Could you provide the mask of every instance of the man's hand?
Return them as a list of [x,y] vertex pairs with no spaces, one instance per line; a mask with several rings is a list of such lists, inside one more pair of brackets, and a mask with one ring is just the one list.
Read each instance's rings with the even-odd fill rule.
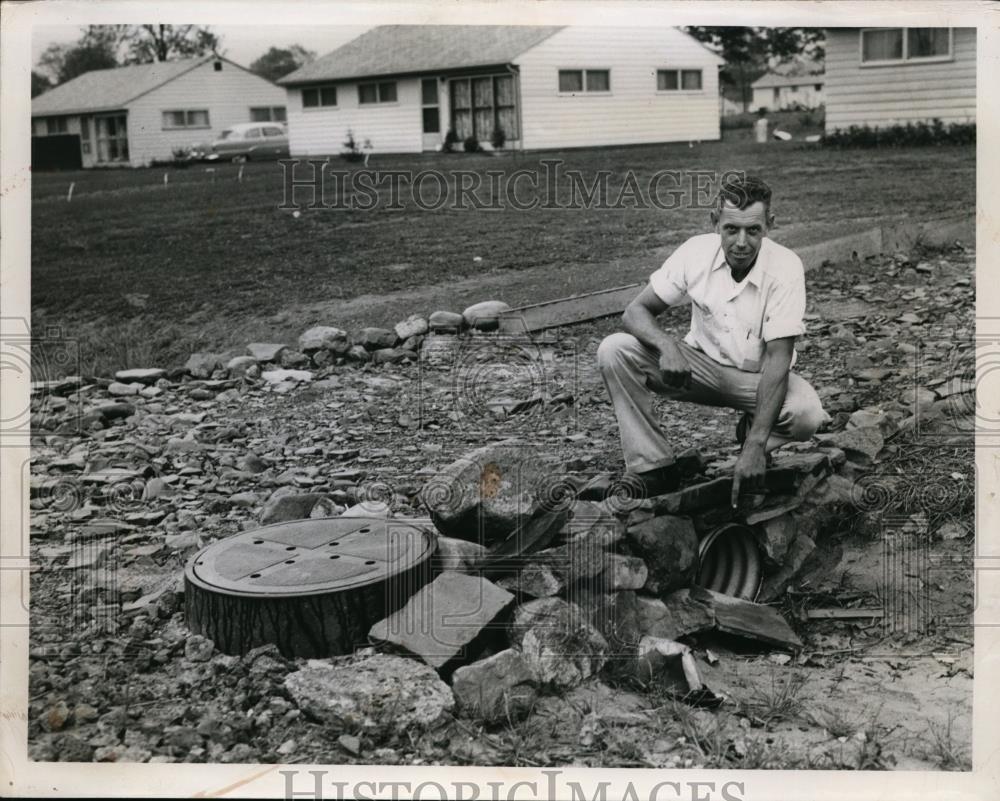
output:
[[735,467],[732,487],[731,504],[734,509],[738,507],[739,495],[741,488],[752,489],[758,489],[762,487],[766,466],[766,455],[763,447],[748,442],[741,452]]
[[662,348],[658,366],[661,374],[661,378],[664,384],[670,387],[689,389],[692,383],[690,366],[677,346],[672,341],[669,346]]

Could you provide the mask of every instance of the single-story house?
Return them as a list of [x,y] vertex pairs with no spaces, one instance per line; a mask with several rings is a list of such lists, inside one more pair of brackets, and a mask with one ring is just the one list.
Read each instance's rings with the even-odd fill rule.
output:
[[832,28],[826,30],[826,128],[828,132],[853,125],[879,127],[938,118],[945,122],[976,122],[976,28],[883,28]]
[[753,92],[751,110],[755,111],[761,108],[771,111],[791,109],[814,109],[824,104],[823,89],[825,77],[821,66],[799,62],[794,62],[788,65],[778,65],[753,82],[751,86]]
[[502,130],[508,148],[541,149],[720,139],[718,70],[723,60],[692,37],[676,28],[615,28],[585,27],[401,25],[377,27],[278,81],[288,89],[288,120],[291,152],[293,156],[326,155],[341,152],[349,131],[359,146],[368,143],[373,152],[419,152],[439,149],[449,129],[462,141],[472,135],[488,147],[496,130]]
[[143,166],[155,160],[169,160],[176,149],[214,138],[222,129],[237,123],[285,119],[285,90],[227,59],[213,55],[198,58],[143,64],[87,72],[32,99],[32,135],[39,137],[67,134],[79,135],[82,166]]

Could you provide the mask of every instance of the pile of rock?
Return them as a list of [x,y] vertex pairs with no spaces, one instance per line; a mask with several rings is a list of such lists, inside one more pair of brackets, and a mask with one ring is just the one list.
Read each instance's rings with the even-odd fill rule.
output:
[[[500,316],[511,308],[503,301],[483,301],[467,308],[461,313],[439,310],[427,316],[412,314],[391,328],[367,327],[351,332],[332,326],[314,326],[298,337],[297,347],[282,343],[249,343],[244,354],[233,355],[222,353],[198,352],[191,355],[182,369],[171,374],[174,378],[188,375],[196,379],[213,379],[242,378],[252,380],[262,379],[270,384],[291,385],[312,380],[312,371],[330,366],[353,363],[396,364],[417,359],[422,348],[433,353],[465,331],[489,332],[498,329]],[[118,380],[136,388],[120,394],[137,394],[145,385],[165,375],[165,371],[126,371],[141,374]],[[159,373],[151,378],[147,373]]]
[[[875,410],[862,410],[839,432],[822,437],[820,443],[777,454],[760,495],[745,497],[737,509],[730,508],[731,476],[721,475],[654,498],[624,499],[612,489],[602,502],[577,500],[576,489],[593,481],[564,475],[525,441],[508,440],[479,448],[445,468],[423,487],[423,500],[439,533],[436,578],[413,595],[407,605],[371,628],[370,639],[385,651],[420,659],[450,685],[459,711],[489,721],[512,719],[532,708],[539,694],[567,691],[595,675],[621,671],[643,681],[664,680],[682,696],[706,698],[689,646],[677,640],[712,630],[756,642],[758,646],[798,651],[802,642],[774,608],[753,601],[773,601],[805,574],[830,567],[838,558],[837,525],[845,506],[855,500],[855,477],[867,470],[899,422]],[[736,598],[699,586],[700,548],[709,533],[736,522],[754,533],[764,573],[751,599]]]

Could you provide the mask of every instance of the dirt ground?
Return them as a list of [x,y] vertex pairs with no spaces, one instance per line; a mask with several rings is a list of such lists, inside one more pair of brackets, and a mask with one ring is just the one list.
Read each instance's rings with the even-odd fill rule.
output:
[[[659,689],[612,680],[587,683],[563,697],[543,697],[527,720],[491,728],[458,718],[444,731],[404,740],[348,740],[292,707],[280,684],[294,664],[277,656],[191,658],[176,591],[185,560],[200,546],[254,525],[266,497],[281,485],[390,500],[397,516],[422,516],[415,493],[433,471],[483,442],[518,435],[561,457],[574,474],[622,469],[614,416],[594,364],[597,343],[619,323],[606,319],[503,345],[488,337],[467,337],[448,365],[334,366],[317,375],[323,382],[282,396],[259,388],[211,389],[207,397],[177,383],[124,422],[88,436],[35,437],[33,452],[31,690],[29,741],[33,759],[82,760],[557,765],[672,767],[893,769],[967,769],[971,768],[973,484],[972,435],[940,438],[914,431],[891,440],[872,473],[892,489],[877,509],[862,504],[837,539],[842,552],[832,568],[807,578],[779,607],[807,645],[799,656],[764,652],[714,638],[693,642],[704,682],[725,701],[713,712],[679,704]],[[915,391],[969,375],[974,337],[974,252],[955,248],[912,260],[830,266],[808,274],[809,306],[798,371],[816,385],[837,428],[858,407],[906,408]],[[696,446],[717,464],[735,456],[735,412],[663,403],[660,416],[680,446]],[[118,469],[137,471],[140,486],[161,476],[172,492],[158,498],[141,491],[109,501],[95,498],[86,476]],[[503,404],[540,392],[574,401],[506,417]],[[809,608],[879,609],[881,619],[809,620]],[[250,453],[271,465],[256,475],[241,468]],[[107,399],[98,387],[87,397]]]

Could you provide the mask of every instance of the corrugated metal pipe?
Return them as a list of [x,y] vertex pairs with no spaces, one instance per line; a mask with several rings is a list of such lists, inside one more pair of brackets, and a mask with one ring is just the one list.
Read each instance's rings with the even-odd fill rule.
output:
[[697,585],[717,592],[751,601],[756,600],[762,581],[762,562],[759,547],[753,530],[744,524],[730,523],[713,530],[699,542],[699,571],[696,581]]

